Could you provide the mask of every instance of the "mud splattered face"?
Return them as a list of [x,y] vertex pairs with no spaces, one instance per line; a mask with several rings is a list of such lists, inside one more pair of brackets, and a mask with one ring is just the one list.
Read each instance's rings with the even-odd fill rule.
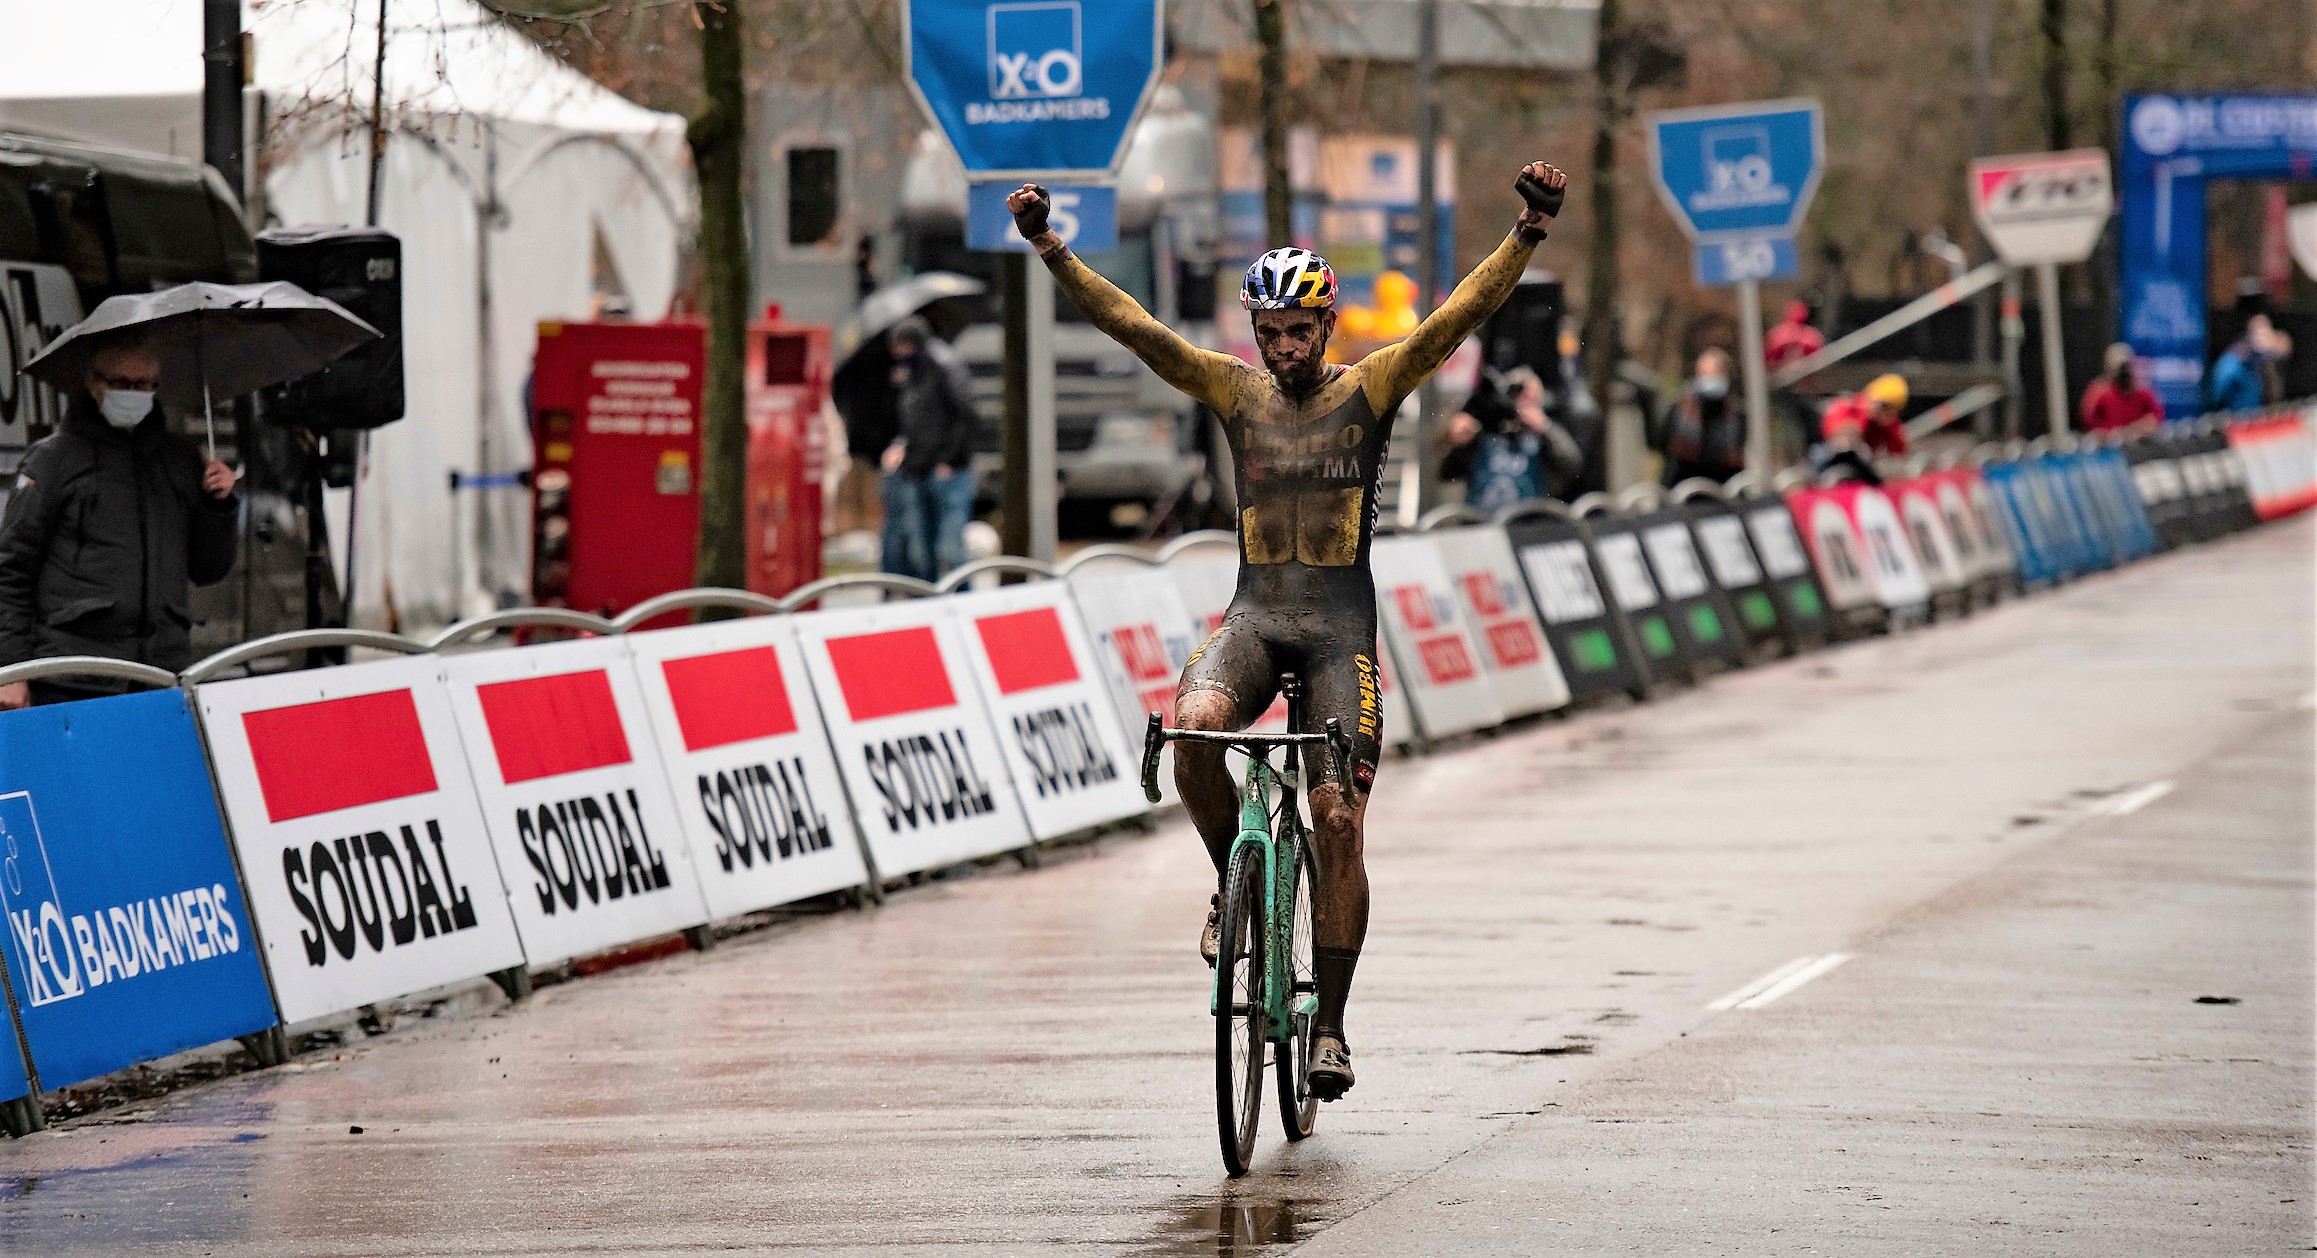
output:
[[1308,392],[1325,380],[1325,349],[1336,323],[1334,310],[1286,309],[1250,311],[1256,343],[1266,368],[1292,393]]

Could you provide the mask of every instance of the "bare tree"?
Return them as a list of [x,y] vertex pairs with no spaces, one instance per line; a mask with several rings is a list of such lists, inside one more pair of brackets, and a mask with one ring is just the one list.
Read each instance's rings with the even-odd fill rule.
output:
[[1264,166],[1266,235],[1274,246],[1291,244],[1291,191],[1285,122],[1287,82],[1284,8],[1287,0],[1253,0],[1255,25],[1259,46],[1260,119]]
[[704,389],[699,537],[695,578],[700,585],[739,588],[745,585],[745,471],[747,438],[744,409],[744,339],[750,291],[743,204],[746,98],[742,73],[743,25],[738,0],[697,0],[693,11],[699,27],[702,68],[700,101],[688,119],[687,132],[699,185],[700,211],[698,250],[708,327],[707,376]]

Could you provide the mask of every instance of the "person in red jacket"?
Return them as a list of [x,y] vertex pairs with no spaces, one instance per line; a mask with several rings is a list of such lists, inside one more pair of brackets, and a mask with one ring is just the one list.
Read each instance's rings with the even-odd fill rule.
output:
[[1894,373],[1875,378],[1859,393],[1839,398],[1829,405],[1821,417],[1821,438],[1830,449],[1863,450],[1874,456],[1904,456],[1908,451],[1908,439],[1900,417],[1910,394],[1905,379]]
[[2081,398],[2080,411],[2083,429],[2091,432],[2128,427],[2146,421],[2161,423],[2165,415],[2161,399],[2136,377],[2133,351],[2129,345],[2121,342],[2109,346],[2105,353],[2103,375],[2089,385]]
[[1790,302],[1786,308],[1783,322],[1770,329],[1764,338],[1764,355],[1766,366],[1774,369],[1814,354],[1824,347],[1826,337],[1810,323],[1810,308],[1805,301],[1797,299]]

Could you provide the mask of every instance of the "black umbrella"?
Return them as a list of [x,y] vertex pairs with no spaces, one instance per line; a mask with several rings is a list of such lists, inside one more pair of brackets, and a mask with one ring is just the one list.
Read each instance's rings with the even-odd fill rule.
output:
[[160,362],[160,397],[182,408],[201,403],[209,430],[210,453],[214,456],[213,396],[230,398],[317,371],[359,344],[379,337],[379,331],[333,302],[284,281],[232,286],[197,281],[146,294],[106,298],[88,318],[71,328],[22,369],[65,393],[79,392],[97,351],[125,339],[139,340]]
[[839,324],[833,340],[837,367],[841,369],[856,352],[910,315],[943,300],[976,296],[988,290],[986,282],[954,272],[926,272],[880,289],[863,300],[853,314]]

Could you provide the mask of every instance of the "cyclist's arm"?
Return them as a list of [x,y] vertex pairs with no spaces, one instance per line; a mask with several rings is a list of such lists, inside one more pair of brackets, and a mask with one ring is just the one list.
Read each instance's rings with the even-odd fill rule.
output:
[[1056,241],[1041,254],[1058,286],[1065,292],[1092,324],[1131,351],[1170,385],[1219,413],[1229,415],[1237,378],[1246,366],[1235,357],[1197,348],[1145,311],[1134,299],[1084,263],[1070,250]]
[[1516,232],[1509,234],[1496,250],[1458,284],[1447,300],[1404,339],[1369,355],[1360,363],[1369,404],[1379,416],[1388,413],[1438,369],[1465,339],[1473,334],[1513,291],[1536,248]]

